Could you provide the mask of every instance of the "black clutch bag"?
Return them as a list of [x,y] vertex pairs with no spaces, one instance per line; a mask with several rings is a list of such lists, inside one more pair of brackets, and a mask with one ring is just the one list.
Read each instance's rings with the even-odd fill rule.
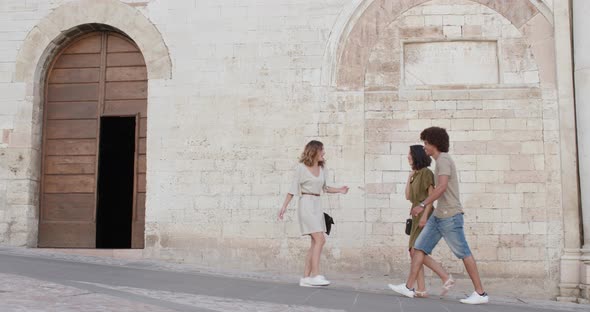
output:
[[333,218],[329,215],[326,213],[324,213],[324,217],[326,225],[326,234],[329,235],[331,230],[331,225],[334,224]]
[[410,235],[412,226],[412,219],[410,218],[409,217],[406,221],[405,233],[408,235]]

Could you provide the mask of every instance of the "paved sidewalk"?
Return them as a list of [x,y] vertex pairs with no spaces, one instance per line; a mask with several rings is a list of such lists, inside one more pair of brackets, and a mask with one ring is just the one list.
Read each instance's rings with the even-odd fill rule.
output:
[[411,299],[397,296],[386,290],[378,291],[364,291],[336,285],[325,288],[302,288],[293,283],[202,273],[190,266],[163,262],[132,259],[119,259],[71,255],[35,249],[11,248],[0,248],[0,312],[23,311],[163,311],[296,311],[322,312],[341,311],[459,311],[507,312],[514,311],[590,311],[590,306],[533,300],[523,303],[515,299],[491,297],[492,304],[477,306],[463,305],[457,302],[457,296],[425,299]]

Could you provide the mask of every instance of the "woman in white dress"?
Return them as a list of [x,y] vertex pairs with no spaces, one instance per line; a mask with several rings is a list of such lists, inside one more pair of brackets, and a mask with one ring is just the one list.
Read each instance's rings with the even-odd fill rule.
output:
[[325,238],[326,226],[324,216],[324,212],[321,207],[320,194],[322,190],[326,193],[339,193],[346,194],[349,188],[345,186],[339,188],[327,186],[326,181],[325,165],[323,143],[313,140],[306,145],[294,173],[293,182],[278,216],[281,221],[285,212],[293,196],[300,196],[298,211],[299,222],[302,235],[310,235],[311,239],[311,245],[306,258],[304,275],[300,280],[300,286],[307,287],[327,286],[331,283],[325,279],[325,277],[319,274],[319,264],[322,250],[326,240]]

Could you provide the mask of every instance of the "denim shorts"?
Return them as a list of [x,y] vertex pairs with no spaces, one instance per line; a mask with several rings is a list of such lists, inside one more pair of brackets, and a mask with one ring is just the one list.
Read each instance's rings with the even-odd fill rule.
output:
[[414,249],[421,250],[429,256],[442,237],[444,238],[447,244],[458,259],[463,259],[471,255],[471,251],[465,238],[464,229],[464,223],[463,214],[459,213],[454,216],[446,218],[438,218],[433,215],[428,219],[427,223],[417,239],[414,246]]

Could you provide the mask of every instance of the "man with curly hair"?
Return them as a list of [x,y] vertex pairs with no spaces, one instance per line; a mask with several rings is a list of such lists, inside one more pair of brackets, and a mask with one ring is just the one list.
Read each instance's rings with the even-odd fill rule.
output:
[[424,143],[426,154],[434,158],[436,162],[435,175],[436,186],[433,192],[422,202],[412,209],[412,215],[417,215],[423,211],[426,206],[438,200],[437,206],[414,245],[415,255],[412,260],[410,273],[406,283],[398,285],[388,285],[392,290],[405,296],[413,298],[415,294],[413,286],[420,268],[424,264],[438,274],[444,283],[442,294],[446,294],[454,285],[453,277],[447,273],[429,256],[440,240],[443,237],[453,253],[462,260],[476,290],[467,298],[459,300],[467,304],[479,304],[488,303],[489,298],[483,288],[475,260],[466,241],[464,231],[463,209],[460,201],[459,190],[459,184],[456,166],[453,160],[448,153],[449,145],[449,136],[444,128],[436,127],[430,127],[421,132],[420,138]]

